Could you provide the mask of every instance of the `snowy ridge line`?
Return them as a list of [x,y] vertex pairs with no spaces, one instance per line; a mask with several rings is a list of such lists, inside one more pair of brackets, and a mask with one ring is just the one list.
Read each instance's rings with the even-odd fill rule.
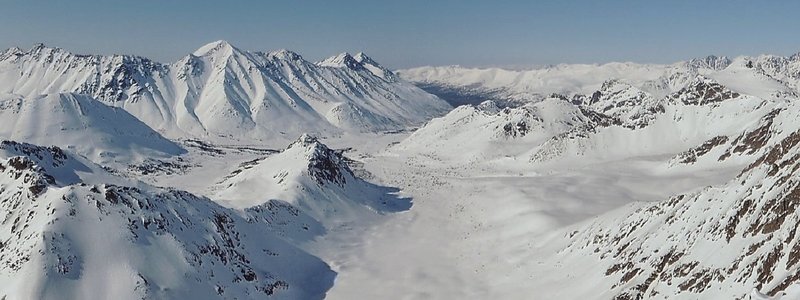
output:
[[149,126],[172,139],[191,137],[227,143],[239,143],[248,141],[288,141],[306,131],[324,135],[337,135],[349,132],[370,132],[401,129],[421,123],[450,109],[445,102],[398,78],[390,71],[362,53],[355,55],[343,54],[318,63],[308,62],[296,53],[286,50],[267,52],[243,51],[224,41],[217,41],[204,46],[174,63],[162,64],[140,57],[124,55],[76,55],[62,49],[37,45],[28,51],[15,48],[0,53],[0,94],[12,94],[27,99],[43,94],[72,93],[87,95],[109,106],[122,108]]

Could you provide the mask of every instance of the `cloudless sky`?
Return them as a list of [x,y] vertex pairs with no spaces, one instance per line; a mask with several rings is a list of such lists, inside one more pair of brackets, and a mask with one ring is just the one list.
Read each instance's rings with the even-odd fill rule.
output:
[[485,1],[457,0],[320,0],[248,1],[108,0],[104,1],[74,0],[65,1],[15,0],[0,0],[0,49],[16,46],[27,48],[38,42],[67,49],[76,53],[97,54],[123,53],[140,55],[164,62],[172,62],[211,41],[225,39],[241,49],[265,51],[284,48],[293,50],[313,61],[344,51],[363,51],[390,68],[401,68],[424,65],[519,66],[564,63],[600,63],[612,61],[630,61],[648,63],[668,63],[711,54],[735,56],[767,53],[789,55],[800,51],[800,1],[568,1],[499,0]]

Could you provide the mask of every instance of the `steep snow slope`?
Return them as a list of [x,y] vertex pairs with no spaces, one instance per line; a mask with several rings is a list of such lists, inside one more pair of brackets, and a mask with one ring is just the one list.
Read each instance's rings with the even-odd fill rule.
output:
[[329,135],[346,132],[393,130],[418,124],[449,109],[445,102],[403,81],[365,55],[347,56],[347,64],[310,63],[294,52],[283,50],[267,53],[242,51],[222,40],[204,46],[175,63],[163,65],[144,58],[128,56],[98,56],[76,55],[61,49],[38,45],[27,51],[11,48],[0,54],[0,92],[18,94],[28,97],[44,94],[72,92],[90,95],[109,105],[123,108],[153,128],[170,137],[190,136],[241,143],[253,138],[270,141],[291,139],[303,132],[314,132]]
[[768,295],[779,294],[798,280],[799,242],[796,229],[800,224],[798,217],[797,177],[800,135],[796,121],[799,109],[792,107],[775,116],[766,129],[753,128],[745,139],[751,153],[759,153],[758,158],[744,169],[738,176],[726,184],[676,196],[656,204],[638,204],[627,207],[612,215],[599,217],[596,221],[575,227],[564,238],[563,245],[568,245],[553,258],[567,262],[563,267],[570,269],[577,256],[593,258],[581,260],[581,267],[594,274],[591,281],[609,291],[606,295],[621,299],[631,299],[652,297],[694,299],[742,299],[754,288]]
[[[334,273],[319,259],[290,245],[271,233],[267,211],[235,211],[183,191],[156,188],[103,173],[102,168],[81,160],[58,148],[44,148],[27,144],[4,142],[0,148],[0,226],[3,230],[0,234],[0,293],[7,299],[75,299],[100,298],[129,299],[154,298],[208,298],[214,295],[225,298],[259,298],[266,297],[298,299],[321,298],[332,284]],[[117,181],[110,185],[103,181]]]
[[119,157],[132,157],[136,156],[161,157],[180,154],[186,152],[182,148],[162,136],[124,110],[108,106],[85,95],[73,94],[51,94],[25,98],[17,95],[0,95],[0,137],[8,139],[19,140],[46,145],[55,145],[72,149],[97,161],[112,161]]

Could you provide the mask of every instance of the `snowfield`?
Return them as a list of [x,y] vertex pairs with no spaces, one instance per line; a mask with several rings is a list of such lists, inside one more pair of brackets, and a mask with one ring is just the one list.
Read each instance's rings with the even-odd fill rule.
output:
[[800,122],[800,55],[694,59],[669,65],[618,63],[599,65],[560,65],[522,71],[444,67],[428,67],[392,72],[364,54],[343,53],[313,64],[287,49],[269,52],[245,51],[218,40],[169,65],[139,57],[79,55],[39,45],[29,50],[13,48],[0,53],[0,250],[0,296],[9,299],[554,299],[796,299],[800,280]]

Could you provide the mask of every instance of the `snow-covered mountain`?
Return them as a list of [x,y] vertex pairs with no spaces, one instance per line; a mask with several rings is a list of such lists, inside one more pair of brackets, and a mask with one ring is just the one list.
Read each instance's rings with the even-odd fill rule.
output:
[[356,176],[340,153],[331,149],[312,136],[303,135],[281,152],[243,166],[219,183],[219,190],[213,197],[224,205],[236,208],[245,208],[257,206],[272,201],[285,202],[317,221],[325,227],[333,227],[363,217],[365,213],[382,213],[406,210],[411,207],[410,199],[399,198],[396,194],[397,189],[382,187],[366,181]]
[[552,138],[571,132],[575,133],[593,131],[600,127],[610,126],[614,122],[612,118],[580,107],[558,98],[551,98],[515,108],[500,108],[492,101],[487,101],[477,106],[460,106],[441,118],[433,119],[395,147],[398,150],[432,154],[438,156],[468,160],[517,154],[528,151],[532,145],[538,145]]
[[[785,67],[772,66],[768,72],[763,67],[771,56],[740,57],[733,60],[712,56],[669,65],[642,65],[630,63],[614,63],[602,65],[562,65],[527,71],[512,71],[496,69],[471,69],[456,67],[428,67],[399,71],[401,76],[420,84],[439,84],[444,86],[503,91],[492,94],[492,98],[515,97],[521,94],[538,95],[515,105],[520,107],[505,112],[521,111],[532,106],[551,107],[552,114],[568,120],[578,111],[595,123],[575,122],[559,129],[533,128],[529,137],[506,143],[482,133],[488,124],[509,122],[507,117],[482,108],[487,104],[457,108],[445,117],[434,119],[395,148],[402,149],[418,148],[427,153],[465,155],[486,147],[494,157],[517,156],[524,152],[534,161],[549,161],[555,158],[596,156],[620,158],[633,155],[661,155],[696,146],[714,137],[740,134],[745,125],[754,123],[769,112],[798,97],[795,83],[789,82],[794,57],[781,60]],[[484,121],[476,122],[469,114],[481,115]],[[441,147],[427,147],[425,143],[438,143]]]
[[207,298],[213,295],[224,298],[322,298],[333,281],[334,274],[326,264],[317,258],[289,244],[274,234],[264,212],[250,211],[245,213],[223,207],[208,199],[177,190],[158,188],[105,173],[102,168],[56,147],[47,148],[14,142],[3,142],[0,146],[0,226],[3,230],[0,234],[0,294],[9,299],[76,299],[99,298],[130,299],[155,298]]
[[348,132],[395,130],[418,124],[449,109],[445,102],[396,77],[393,73],[362,53],[355,56],[342,54],[319,63],[308,62],[298,54],[285,50],[264,53],[243,51],[224,41],[217,41],[204,46],[174,63],[163,64],[139,57],[123,55],[106,56],[73,54],[62,49],[37,45],[29,50],[12,48],[0,53],[0,92],[31,98],[42,94],[77,93],[91,96],[110,106],[122,108],[151,127],[171,138],[193,137],[227,141],[290,140],[304,132],[312,132],[328,135]]
[[597,278],[603,278],[603,289],[610,289],[617,299],[633,299],[663,297],[671,298],[681,294],[685,298],[726,298],[733,299],[746,297],[755,289],[769,295],[775,295],[786,290],[800,279],[800,243],[796,228],[800,226],[797,173],[800,154],[800,132],[796,122],[798,111],[796,106],[771,115],[769,120],[752,128],[733,142],[733,150],[757,155],[755,160],[730,182],[690,193],[677,195],[657,204],[636,204],[625,208],[614,217],[602,217],[569,233],[567,238],[569,246],[559,254],[565,256],[589,256],[599,258],[596,265],[582,265],[598,273]]

